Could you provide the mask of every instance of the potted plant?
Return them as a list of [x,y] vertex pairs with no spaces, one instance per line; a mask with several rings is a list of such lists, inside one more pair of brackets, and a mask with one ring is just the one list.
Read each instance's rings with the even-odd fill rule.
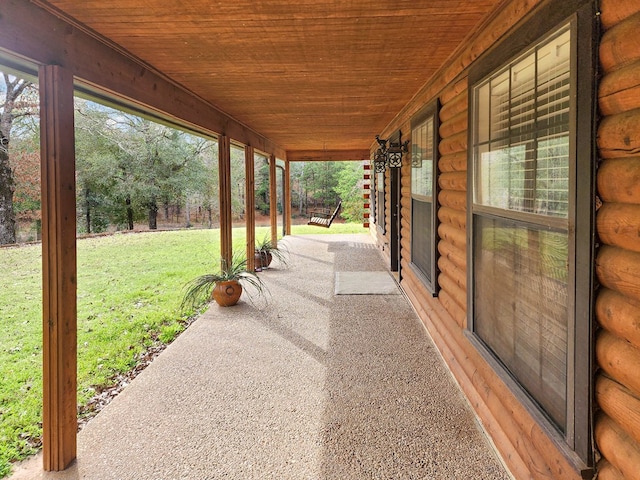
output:
[[261,240],[256,241],[255,250],[255,267],[256,271],[260,271],[265,268],[268,268],[274,258],[284,265],[287,265],[288,261],[288,253],[286,250],[275,247],[269,237],[266,236]]
[[253,272],[247,271],[247,260],[241,254],[234,254],[230,263],[222,259],[220,269],[214,272],[205,274],[197,277],[185,285],[185,291],[182,302],[182,307],[189,306],[193,307],[204,301],[212,298],[221,306],[231,306],[237,303],[243,291],[242,282],[251,285],[261,295],[265,293],[266,287],[260,278]]

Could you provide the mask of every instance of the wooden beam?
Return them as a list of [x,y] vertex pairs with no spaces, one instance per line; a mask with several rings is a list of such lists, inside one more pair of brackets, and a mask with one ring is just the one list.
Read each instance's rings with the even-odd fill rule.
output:
[[287,151],[286,158],[289,161],[355,161],[370,160],[370,153],[368,149],[362,149],[360,150],[307,150]]
[[284,224],[285,223],[285,235],[291,235],[291,222],[292,218],[291,211],[291,195],[290,172],[290,165],[289,161],[285,161],[284,182],[283,219]]
[[43,302],[43,468],[48,471],[64,470],[76,457],[77,408],[77,285],[75,193],[75,154],[73,92],[73,75],[66,69],[56,66],[43,66],[39,71],[40,100],[41,156],[42,246]]
[[246,243],[247,265],[247,270],[251,272],[255,271],[255,164],[254,157],[255,153],[253,147],[249,146],[245,146],[245,210],[246,232]]
[[270,209],[271,240],[274,247],[277,247],[277,230],[278,226],[277,217],[278,213],[277,208],[277,189],[276,166],[276,156],[272,154],[269,159],[269,177]]
[[232,258],[232,216],[231,201],[232,197],[231,184],[230,139],[226,136],[221,136],[218,138],[219,152],[219,198],[220,220],[221,252],[221,259],[229,265]]
[[[225,135],[242,144],[250,144],[260,151],[272,152],[283,157],[287,154],[283,149],[255,131],[169,79],[165,76],[96,34],[82,29],[80,25],[65,21],[62,12],[52,13],[29,1],[11,2],[11,8],[3,8],[0,17],[0,58],[3,50],[22,57],[25,64],[58,65],[72,72],[80,89],[90,94],[130,106],[136,111],[144,111],[182,126],[208,135],[217,134]],[[49,10],[55,11],[55,7],[47,6]]]

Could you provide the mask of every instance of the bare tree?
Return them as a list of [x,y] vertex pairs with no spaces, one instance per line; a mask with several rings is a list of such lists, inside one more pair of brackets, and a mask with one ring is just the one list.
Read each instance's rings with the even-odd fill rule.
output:
[[16,242],[15,216],[13,205],[13,197],[15,189],[15,183],[9,157],[9,149],[12,127],[15,120],[20,117],[33,114],[33,110],[19,101],[22,94],[33,85],[31,82],[2,73],[5,85],[4,96],[0,105],[0,244],[10,244]]

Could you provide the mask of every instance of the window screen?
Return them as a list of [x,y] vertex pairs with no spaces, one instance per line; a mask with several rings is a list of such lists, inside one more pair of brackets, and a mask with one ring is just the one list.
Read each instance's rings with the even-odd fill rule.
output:
[[434,144],[435,140],[435,108],[431,108],[425,119],[414,123],[412,130],[411,173],[411,263],[425,281],[428,288],[435,293],[436,273],[435,238],[436,230],[434,204],[436,160]]
[[473,327],[476,334],[562,431],[567,427],[568,330],[570,322],[568,265],[570,238],[568,223],[571,206],[569,200],[573,194],[570,180],[571,32],[568,24],[538,45],[474,87],[473,164],[473,256],[474,264],[473,303]]

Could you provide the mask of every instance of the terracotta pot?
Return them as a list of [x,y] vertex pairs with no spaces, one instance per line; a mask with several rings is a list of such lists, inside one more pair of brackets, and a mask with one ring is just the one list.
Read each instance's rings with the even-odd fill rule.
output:
[[255,265],[256,269],[260,269],[268,267],[272,261],[272,255],[270,252],[266,252],[256,251],[255,254]]
[[242,287],[238,281],[234,280],[218,282],[213,289],[212,294],[213,299],[221,306],[225,307],[234,305],[238,302],[242,292]]

